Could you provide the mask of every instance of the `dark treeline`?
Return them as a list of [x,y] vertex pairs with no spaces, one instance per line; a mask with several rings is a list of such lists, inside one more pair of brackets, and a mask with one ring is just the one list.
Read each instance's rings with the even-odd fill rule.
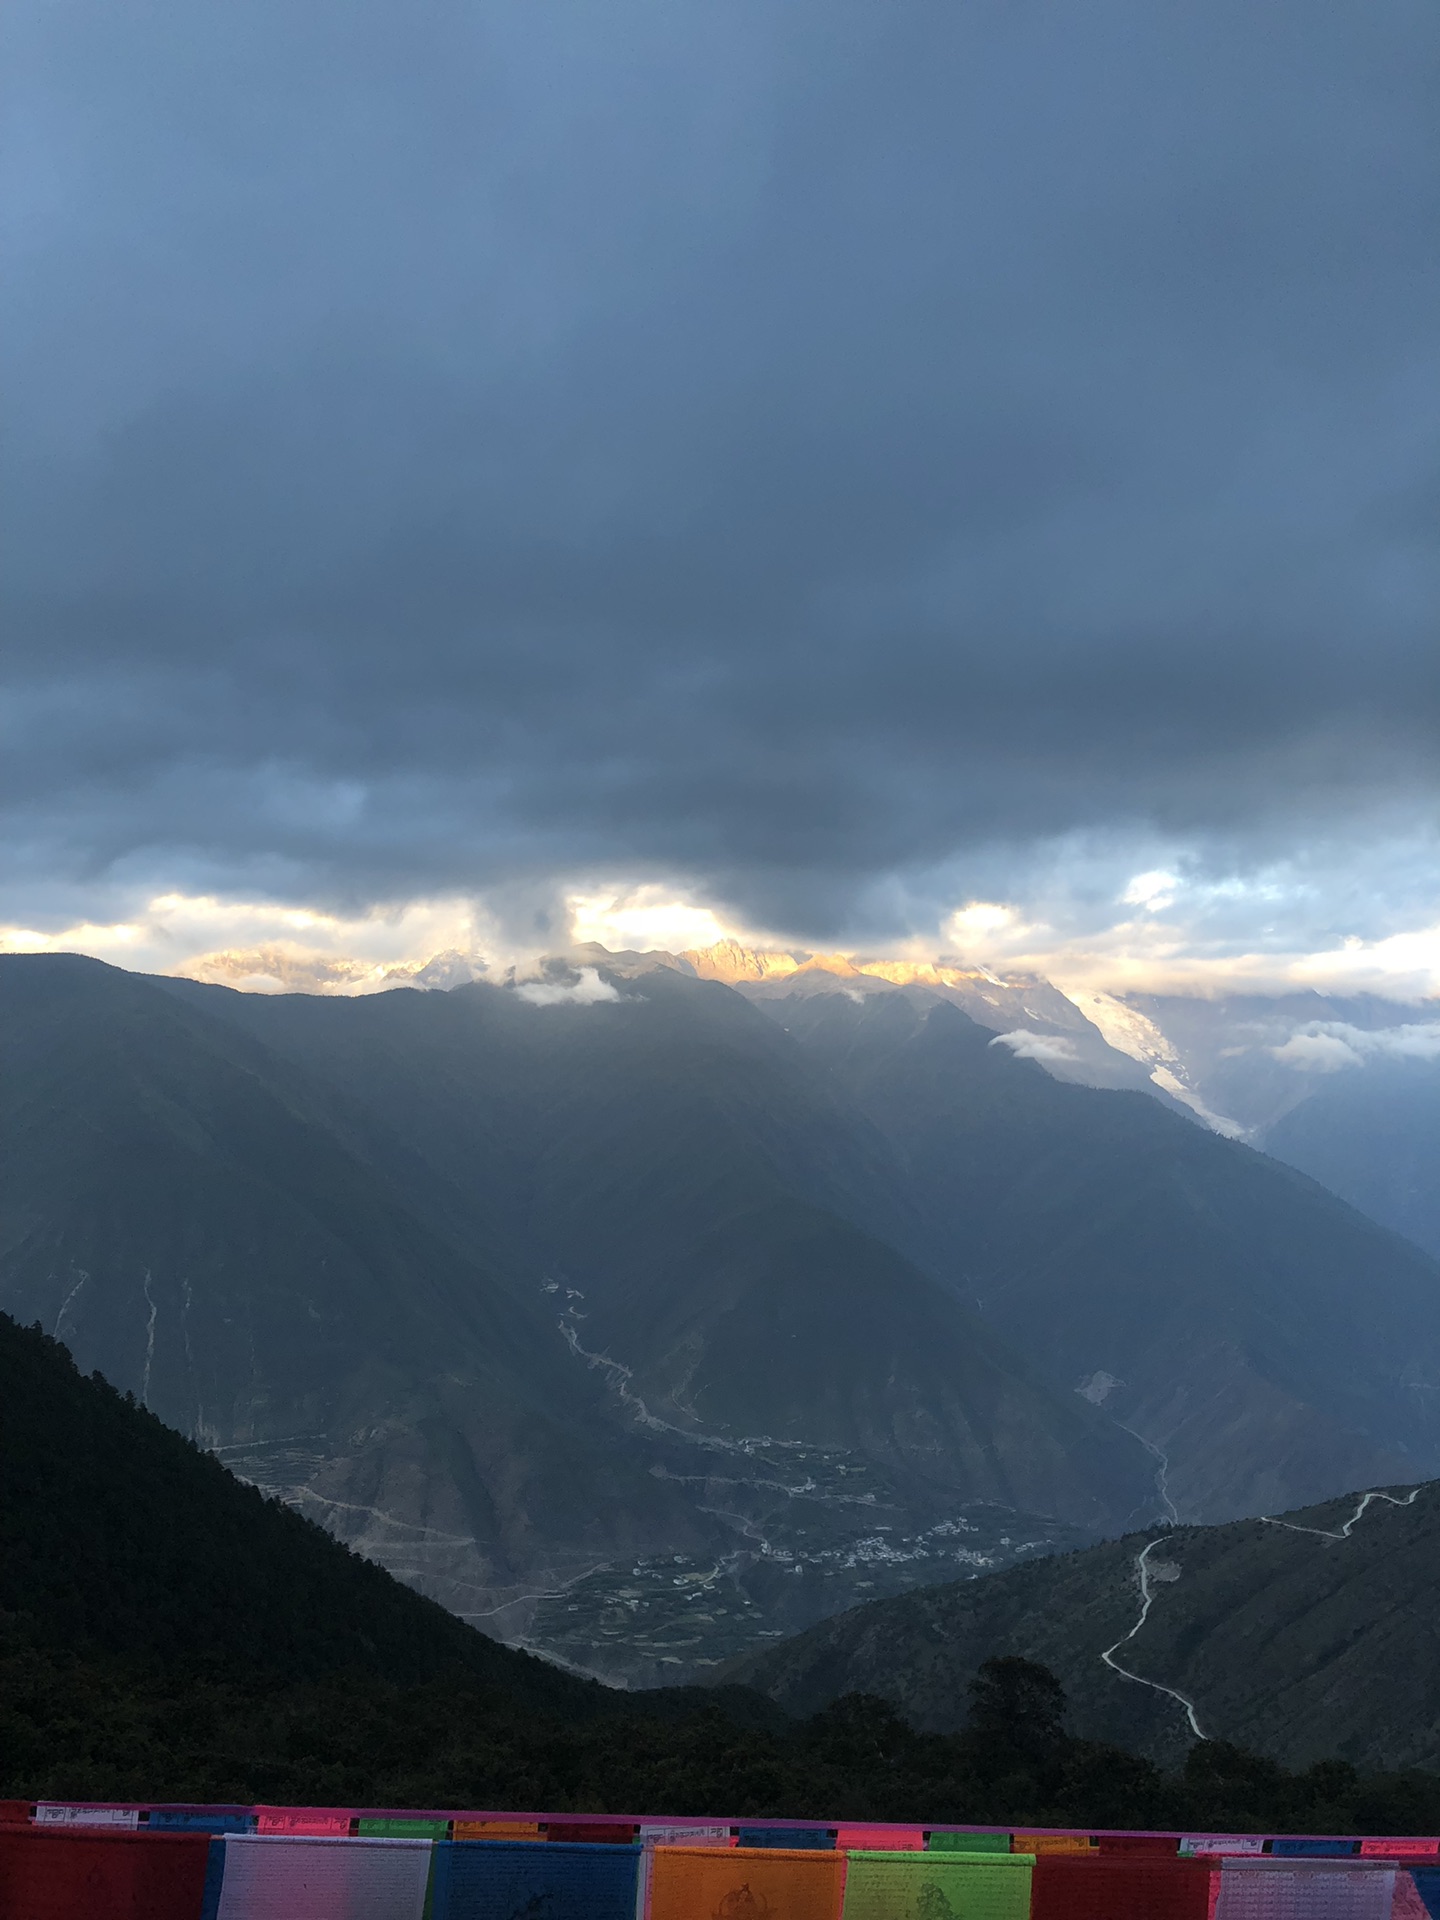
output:
[[1197,1744],[1181,1775],[1065,1732],[1063,1692],[1047,1670],[1014,1658],[988,1662],[975,1686],[967,1730],[952,1736],[917,1733],[883,1701],[852,1695],[803,1723],[744,1688],[621,1694],[489,1641],[231,1474],[96,1376],[83,1378],[57,1342],[0,1316],[0,1797],[210,1800],[1012,1824],[1392,1833],[1440,1832],[1440,1775],[1359,1773],[1338,1761],[1295,1774],[1219,1741]]
[[1060,1691],[1047,1671],[1022,1662],[991,1662],[977,1686],[1008,1717],[1000,1724],[981,1707],[969,1729],[956,1736],[918,1734],[879,1699],[852,1694],[806,1722],[786,1722],[746,1695],[621,1696],[604,1715],[554,1716],[531,1710],[459,1674],[408,1687],[360,1676],[267,1688],[243,1676],[169,1674],[120,1662],[85,1662],[41,1650],[11,1629],[0,1659],[0,1797],[126,1798],[739,1816],[1245,1831],[1423,1833],[1440,1829],[1440,1777],[1428,1774],[1361,1775],[1344,1763],[1324,1763],[1297,1775],[1223,1742],[1198,1743],[1178,1776],[1110,1746],[1070,1739],[1054,1721],[1027,1720],[1025,1695],[1038,1683]]

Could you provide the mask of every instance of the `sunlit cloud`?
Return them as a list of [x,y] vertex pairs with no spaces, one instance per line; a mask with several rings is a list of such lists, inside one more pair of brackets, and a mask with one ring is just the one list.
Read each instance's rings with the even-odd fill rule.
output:
[[1402,1001],[1440,995],[1440,926],[1370,941],[1354,938],[1313,952],[1277,945],[1265,948],[1207,936],[1205,928],[1156,914],[1143,920],[1128,919],[1073,935],[1056,929],[1046,940],[974,939],[959,949],[970,963],[1044,976],[1079,1001],[1088,995],[1278,993],[1307,988],[1322,992],[1370,992]]
[[581,967],[574,980],[536,980],[523,982],[514,989],[518,997],[536,1007],[549,1007],[561,1005],[594,1005],[619,1002],[620,996],[615,987],[601,978],[595,967]]
[[675,896],[662,885],[649,884],[631,888],[570,894],[567,898],[572,941],[576,944],[595,942],[612,950],[671,951],[708,947],[736,934],[736,929],[724,923],[711,908]]
[[484,912],[468,901],[418,901],[397,909],[346,916],[287,904],[171,892],[151,897],[122,921],[109,925],[81,923],[45,931],[16,927],[0,928],[0,950],[11,952],[75,952],[110,961],[132,970],[183,976],[248,991],[347,994],[371,992],[402,984],[439,954],[460,958],[473,973],[483,970],[493,928]]
[[1030,920],[1014,906],[991,901],[971,901],[951,914],[942,924],[940,931],[941,942],[947,952],[970,964],[998,964],[1043,940],[1052,930],[1044,923]]
[[1173,905],[1182,884],[1177,876],[1164,870],[1153,870],[1134,876],[1121,896],[1122,903],[1140,906],[1151,912],[1160,912]]
[[1004,1045],[1018,1058],[1059,1065],[1074,1064],[1077,1058],[1077,1049],[1074,1041],[1066,1036],[1019,1030],[996,1035],[990,1046]]
[[[1375,849],[1376,896],[1364,893],[1362,866],[1336,858],[1234,871],[1163,846],[1114,846],[1071,839],[1015,861],[1008,888],[998,862],[979,887],[944,894],[944,875],[902,904],[908,923],[893,934],[824,943],[860,963],[944,963],[1001,975],[1046,977],[1071,996],[1118,1046],[1168,1071],[1163,1037],[1140,1030],[1126,995],[1369,991],[1402,1002],[1440,995],[1440,917],[1424,883],[1434,849],[1419,842]],[[758,956],[748,972],[763,978],[821,946],[802,927],[752,930],[693,879],[577,878],[512,897],[502,892],[439,896],[346,911],[299,902],[176,888],[107,896],[113,919],[96,914],[0,927],[0,951],[75,951],[137,970],[180,975],[250,991],[357,995],[406,985],[449,987],[474,978],[536,977],[539,958],[594,943],[611,950],[688,952],[732,942]],[[1312,1066],[1342,1061],[1343,1034],[1312,1048]],[[747,971],[731,954],[724,977]]]
[[1361,1029],[1343,1022],[1311,1022],[1300,1028],[1282,1044],[1268,1049],[1275,1059],[1300,1071],[1328,1073],[1361,1066],[1373,1058],[1408,1059],[1432,1062],[1440,1058],[1440,1021],[1375,1030]]

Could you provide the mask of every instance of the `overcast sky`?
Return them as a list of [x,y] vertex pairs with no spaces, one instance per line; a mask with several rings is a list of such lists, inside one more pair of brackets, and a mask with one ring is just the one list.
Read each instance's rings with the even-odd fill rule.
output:
[[71,943],[148,964],[249,940],[381,949],[552,944],[580,929],[670,940],[733,927],[815,945],[976,953],[1108,968],[1302,967],[1329,953],[1440,991],[1438,517],[1440,513],[1440,17],[1430,0],[1059,0],[404,2],[361,0],[8,0],[0,18],[3,78],[5,695],[3,911],[12,944]]

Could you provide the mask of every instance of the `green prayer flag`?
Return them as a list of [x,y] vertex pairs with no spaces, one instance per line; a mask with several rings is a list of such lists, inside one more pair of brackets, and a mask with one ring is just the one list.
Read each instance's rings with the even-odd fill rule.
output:
[[445,1840],[449,1833],[449,1820],[426,1818],[363,1816],[358,1820],[358,1837]]
[[857,1851],[849,1853],[842,1920],[1029,1920],[1032,1856],[944,1850],[902,1853]]

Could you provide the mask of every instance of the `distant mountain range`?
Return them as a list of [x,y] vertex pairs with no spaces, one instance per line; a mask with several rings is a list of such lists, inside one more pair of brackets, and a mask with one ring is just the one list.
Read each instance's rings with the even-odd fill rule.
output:
[[345,999],[245,994],[57,955],[0,958],[0,1143],[4,1179],[0,1306],[51,1331],[172,1423],[468,1619],[609,1676],[645,1683],[684,1677],[867,1597],[1079,1544],[1162,1515],[1214,1520],[1440,1470],[1436,1264],[1309,1181],[1138,1089],[1145,1072],[1044,985],[795,965],[726,984],[692,960],[588,951],[550,963],[532,980]]
[[1322,1182],[1361,1210],[1440,1257],[1440,1001],[1402,1003],[1370,995],[1341,996],[1304,992],[1270,996],[1076,996],[1107,1037],[1213,1122]]
[[1355,1495],[1268,1520],[1252,1519],[1220,1527],[1156,1530],[971,1581],[935,1586],[853,1610],[723,1671],[727,1679],[762,1689],[790,1712],[810,1713],[857,1689],[884,1698],[925,1729],[952,1732],[965,1723],[969,1685],[983,1659],[1015,1653],[1050,1666],[1069,1694],[1072,1730],[1084,1738],[1113,1741],[1173,1767],[1197,1738],[1234,1742],[1296,1768],[1334,1757],[1365,1767],[1440,1767],[1440,1669],[1434,1654],[1435,1593],[1440,1574],[1440,1484]]
[[704,977],[721,979],[755,999],[813,990],[826,973],[868,993],[877,983],[930,986],[1056,1077],[1098,1087],[1143,1087],[1164,1102],[1186,1107],[1215,1130],[1240,1138],[1313,1177],[1370,1216],[1440,1258],[1440,1001],[1401,1002],[1371,994],[1329,995],[1308,991],[1275,994],[1166,996],[1077,991],[1072,999],[1041,978],[998,978],[984,969],[941,963],[851,960],[847,957],[754,951],[731,941],[682,956]]

